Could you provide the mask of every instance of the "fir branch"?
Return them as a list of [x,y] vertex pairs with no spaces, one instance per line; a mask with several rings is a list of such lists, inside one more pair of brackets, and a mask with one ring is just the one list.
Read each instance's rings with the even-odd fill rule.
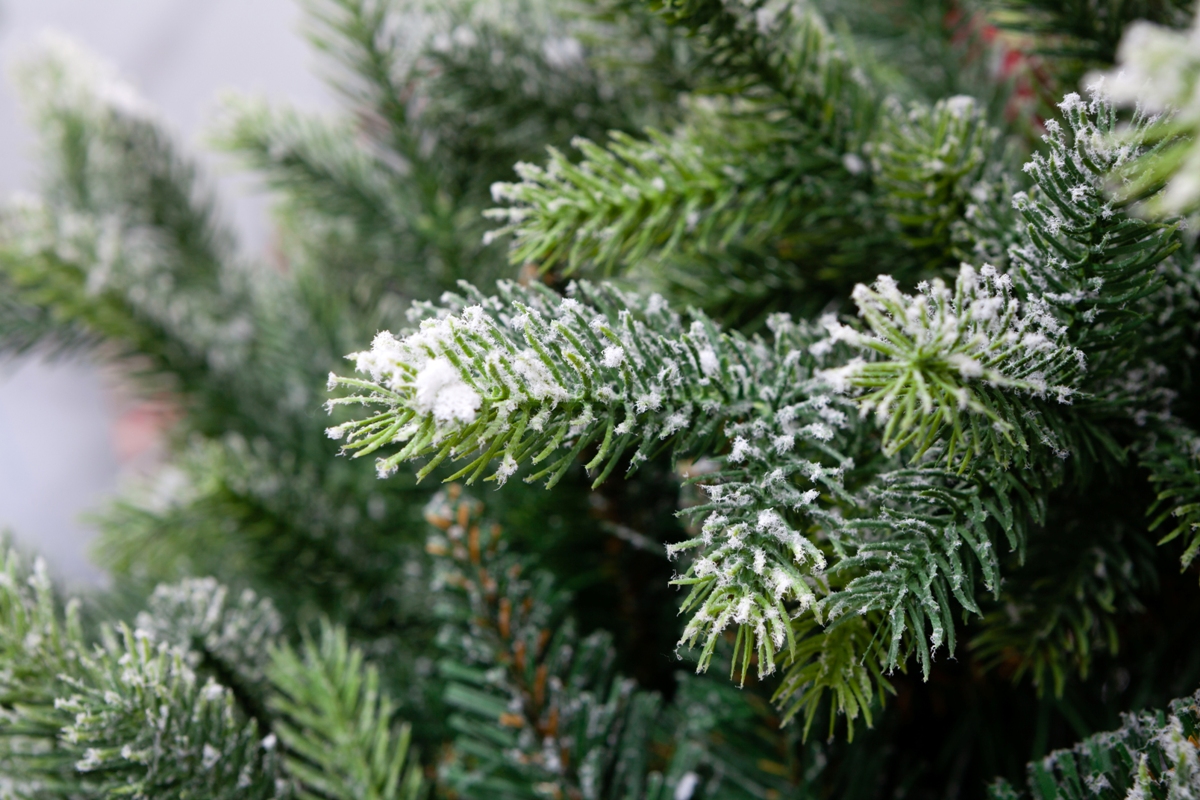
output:
[[[1152,294],[1163,285],[1156,267],[1180,247],[1176,225],[1148,222],[1133,218],[1112,206],[1105,193],[1105,186],[1139,150],[1113,142],[1118,119],[1111,101],[1098,89],[1087,102],[1072,92],[1060,103],[1067,125],[1066,130],[1054,120],[1047,121],[1048,155],[1035,154],[1024,170],[1035,180],[1036,191],[1014,195],[1013,205],[1025,219],[1026,241],[1009,252],[1017,277],[1030,302],[1042,303],[1069,328],[1068,341],[1089,357],[1089,381],[1103,381],[1128,368],[1129,347],[1146,316],[1137,301]],[[1144,119],[1134,124],[1141,129],[1146,124]]]
[[875,184],[891,222],[897,226],[911,248],[932,252],[935,267],[955,251],[965,221],[985,178],[985,168],[994,162],[998,132],[987,124],[984,111],[974,99],[966,96],[957,96],[935,102],[932,107],[915,102],[906,108],[890,97],[880,118],[879,128],[865,149],[871,158]]
[[397,13],[399,7],[388,0],[305,0],[310,42],[347,69],[336,85],[369,121],[362,131],[379,146],[396,171],[405,176],[421,220],[422,233],[433,245],[448,274],[460,275],[465,261],[457,234],[456,208],[441,184],[441,174],[423,144],[422,133],[409,109],[416,86],[414,54],[421,51],[423,27],[416,19],[402,20]]
[[260,738],[256,721],[240,722],[231,692],[213,681],[201,684],[183,659],[183,653],[153,640],[148,634],[122,626],[97,654],[86,661],[82,675],[66,678],[67,696],[56,701],[56,706],[70,722],[64,725],[61,740],[78,756],[74,766],[80,783],[98,797],[119,789],[134,796],[183,799],[199,795],[215,798],[272,798],[286,793],[286,785],[277,781],[278,765],[272,737]]
[[[443,634],[456,658],[442,667],[448,681],[446,701],[462,715],[450,723],[459,733],[457,744],[463,763],[452,763],[446,777],[456,790],[470,797],[534,797],[539,790],[566,797],[654,797],[664,782],[663,775],[648,775],[648,740],[662,707],[659,696],[636,689],[633,681],[612,674],[612,644],[606,633],[582,638],[563,616],[565,597],[544,574],[527,575],[524,563],[505,552],[498,527],[479,520],[480,504],[452,489],[433,498],[426,517],[437,533],[427,547],[441,561],[438,582],[465,594],[465,607],[458,615],[466,629]],[[668,780],[673,785],[680,777],[677,773]]]
[[282,619],[270,599],[257,597],[253,591],[245,589],[236,600],[228,598],[229,590],[212,578],[186,579],[173,585],[159,584],[147,602],[147,610],[138,614],[137,628],[148,632],[158,641],[170,643],[181,650],[189,667],[201,673],[207,672],[232,691],[244,713],[265,724],[271,721],[260,699],[266,694],[265,672],[268,656],[268,646],[279,638],[282,628]]
[[286,194],[288,201],[309,211],[353,225],[358,237],[369,245],[378,239],[388,240],[393,249],[379,256],[409,262],[417,260],[423,232],[416,220],[418,205],[405,197],[409,187],[393,166],[374,156],[356,140],[359,132],[348,122],[303,115],[291,109],[273,109],[260,101],[240,99],[227,103],[224,112],[226,118],[216,134],[218,145],[241,156],[273,189]]
[[0,581],[0,662],[5,665],[0,674],[0,771],[13,782],[15,791],[38,790],[63,794],[71,785],[76,754],[57,740],[64,718],[55,705],[63,687],[59,675],[79,674],[87,656],[77,602],[69,604],[61,616],[44,561],[37,560],[31,571],[14,550],[6,546]]
[[0,352],[18,356],[33,351],[52,356],[64,355],[93,347],[97,341],[95,334],[76,322],[69,322],[58,319],[45,307],[20,301],[17,289],[8,284],[6,275],[0,270]]
[[776,95],[760,104],[744,101],[710,109],[695,103],[688,123],[670,135],[651,130],[646,141],[616,133],[607,148],[576,139],[585,161],[577,167],[555,150],[546,169],[519,164],[520,183],[493,186],[493,199],[514,204],[488,213],[509,223],[488,236],[516,233],[510,260],[547,269],[562,265],[568,273],[589,262],[606,271],[635,264],[650,255],[664,259],[684,243],[701,253],[717,251],[736,241],[751,250],[766,243],[782,253],[801,249],[787,240],[802,219],[807,230],[839,215],[835,198],[867,189],[861,137],[870,130],[875,100],[812,11],[765,8],[739,10],[734,6],[700,3],[704,7],[660,10],[668,19],[706,30],[709,15],[738,42],[706,43],[717,52],[739,52],[753,40],[763,49],[746,69],[761,73],[783,98],[788,114],[778,112]]
[[331,427],[330,436],[346,439],[345,451],[360,457],[396,442],[408,442],[397,452],[378,461],[380,474],[390,474],[402,461],[433,455],[417,476],[424,477],[448,456],[461,460],[476,450],[480,453],[454,476],[477,480],[496,457],[502,461],[489,478],[503,483],[527,460],[536,465],[560,453],[526,481],[546,477],[552,487],[589,443],[600,443],[588,466],[603,482],[627,450],[635,449],[630,468],[668,446],[679,452],[695,452],[720,437],[724,419],[748,414],[760,402],[775,404],[781,392],[793,392],[790,365],[778,363],[787,350],[772,352],[759,342],[722,332],[700,315],[687,330],[659,296],[643,302],[610,286],[575,285],[575,298],[562,299],[545,289],[523,288],[503,282],[500,297],[487,298],[465,285],[466,297],[446,297],[451,313],[422,321],[420,330],[400,340],[386,332],[354,360],[371,381],[330,376],[330,388],[342,386],[354,393],[330,400],[330,409],[345,405],[380,406],[380,414]]
[[645,141],[615,131],[607,148],[579,138],[572,143],[584,156],[578,166],[553,148],[546,168],[519,162],[517,169],[521,183],[493,185],[493,198],[513,205],[486,212],[489,217],[508,224],[487,234],[492,238],[514,233],[510,262],[535,264],[542,269],[560,267],[567,275],[587,266],[606,273],[633,266],[651,256],[664,260],[683,247],[702,253],[719,252],[735,241],[747,249],[774,243],[804,215],[820,217],[819,209],[829,207],[830,174],[844,175],[840,161],[813,152],[777,123],[754,114],[716,113],[696,107],[687,126],[670,135],[650,129]]
[[286,645],[272,650],[268,676],[274,688],[269,707],[280,717],[273,727],[285,751],[284,762],[288,773],[297,785],[297,796],[309,800],[416,800],[423,796],[421,770],[409,755],[410,727],[393,725],[394,704],[381,688],[377,668],[364,664],[362,651],[348,644],[345,630],[323,623],[319,644],[307,639],[300,655]]
[[795,121],[816,134],[816,141],[838,153],[857,151],[862,136],[871,129],[877,100],[864,72],[845,54],[815,11],[806,5],[765,0],[734,4],[715,0],[651,0],[649,7],[669,24],[683,28],[700,39],[708,65],[719,79],[727,82],[723,89],[752,97],[758,95],[787,109]]
[[57,321],[113,343],[116,353],[147,358],[143,372],[174,378],[185,393],[206,396],[206,407],[219,409],[248,359],[255,306],[251,275],[231,267],[232,236],[216,222],[213,204],[203,189],[195,163],[181,154],[162,125],[142,108],[131,90],[69,44],[53,43],[21,68],[22,79],[32,112],[46,139],[53,164],[47,201],[14,205],[6,209],[0,222],[0,269],[17,302],[43,308]]
[[443,7],[443,17],[421,54],[416,104],[420,109],[419,125],[443,156],[449,183],[466,197],[482,198],[494,181],[512,179],[512,164],[543,156],[547,147],[565,147],[574,137],[600,139],[612,131],[631,131],[677,117],[674,98],[688,79],[682,65],[674,64],[680,42],[660,25],[650,25],[646,12],[605,16],[598,2],[576,9],[543,2],[524,2],[490,6],[452,1]]
[[872,710],[877,697],[881,705],[886,693],[895,692],[879,667],[884,660],[879,653],[872,652],[877,646],[870,617],[864,615],[847,617],[822,630],[813,616],[805,615],[793,623],[793,634],[798,642],[774,696],[782,711],[784,724],[798,716],[803,718],[803,736],[807,736],[827,694],[831,701],[828,738],[832,738],[836,721],[841,715],[846,718],[848,740],[853,741],[854,724],[861,715],[868,728],[873,725]]
[[567,798],[621,798],[639,800],[764,797],[776,786],[788,790],[764,768],[762,754],[729,743],[725,734],[741,728],[742,707],[723,698],[698,708],[698,698],[720,691],[686,680],[680,692],[681,707],[663,710],[661,698],[614,672],[612,639],[603,631],[581,637],[565,610],[569,596],[556,586],[549,574],[509,551],[500,528],[481,519],[482,505],[455,485],[432,499],[426,517],[435,530],[427,547],[439,563],[434,587],[443,594],[448,624],[441,638],[447,656],[440,668],[448,682],[446,701],[459,712],[450,720],[457,733],[454,758],[444,765],[442,774],[451,788],[465,797],[531,798],[550,794]]
[[1179,539],[1183,547],[1181,566],[1185,571],[1200,554],[1200,436],[1187,427],[1177,423],[1165,427],[1141,456],[1141,464],[1150,471],[1150,481],[1157,491],[1156,501],[1149,511],[1153,518],[1149,530],[1159,529],[1165,522],[1175,524],[1159,541],[1160,545]]
[[[475,456],[459,474],[479,476],[494,459],[503,459],[495,475],[507,479],[525,459],[546,459],[558,448],[566,453],[539,474],[567,469],[586,444],[605,437],[589,468],[613,463],[634,439],[615,421],[622,404],[627,420],[652,411],[633,463],[656,447],[674,446],[679,453],[715,455],[731,444],[717,474],[702,476],[711,500],[689,511],[705,517],[700,536],[669,546],[670,555],[695,550],[697,556],[674,584],[690,588],[681,608],[692,616],[680,641],[700,648],[699,669],[706,669],[724,630],[736,626],[733,668],[745,677],[753,657],[761,675],[775,670],[775,654],[792,646],[786,603],[821,607],[831,616],[881,610],[890,629],[885,664],[897,665],[905,632],[918,631],[910,641],[927,671],[932,650],[953,639],[950,598],[974,611],[972,564],[957,553],[964,542],[982,566],[985,585],[995,590],[999,580],[988,519],[1003,520],[1011,546],[1019,546],[1025,513],[1014,514],[1009,494],[1028,491],[1001,476],[963,478],[931,469],[877,476],[878,493],[856,498],[843,487],[843,474],[853,463],[846,450],[871,459],[871,445],[818,375],[820,357],[845,350],[814,327],[775,317],[773,347],[720,332],[700,319],[688,334],[659,300],[641,308],[645,323],[622,311],[624,337],[619,337],[601,309],[634,302],[610,289],[579,285],[575,292],[594,306],[506,286],[507,304],[493,298],[448,298],[450,314],[415,307],[417,314],[432,317],[404,341],[386,334],[372,351],[355,357],[376,382],[333,378],[355,393],[331,403],[382,405],[384,413],[334,427],[332,435],[349,435],[349,451],[383,448],[399,437],[409,443],[379,464],[385,473],[401,460],[432,454],[435,458]],[[844,591],[828,594],[820,582],[829,557],[806,533],[814,524],[825,530],[847,579]],[[620,375],[623,381],[606,410],[597,383]],[[638,380],[658,394],[639,397],[632,389]],[[698,416],[671,421],[682,406]],[[614,343],[604,348],[589,323]],[[538,368],[514,369],[518,357]],[[707,407],[700,392],[714,392]]]
[[0,642],[6,667],[0,675],[0,762],[18,797],[110,797],[114,791],[145,798],[270,798],[287,795],[270,738],[260,739],[255,721],[245,721],[236,708],[232,692],[211,681],[201,682],[187,663],[185,652],[154,640],[148,632],[123,626],[101,629],[103,646],[88,647],[78,620],[77,603],[68,605],[65,621],[59,616],[43,566],[37,565],[26,586],[16,554],[8,550],[0,587]]
[[[830,323],[832,336],[877,357],[869,361],[857,360],[824,374],[833,385],[865,391],[855,398],[864,413],[874,412],[883,428],[883,451],[890,454],[912,445],[916,461],[933,445],[943,427],[950,430],[943,443],[947,460],[953,463],[961,448],[963,469],[972,457],[988,452],[1001,465],[1013,461],[1019,451],[1029,449],[1029,442],[1053,443],[1055,437],[1035,421],[1022,423],[1023,394],[1038,398],[1053,397],[1060,403],[1069,402],[1084,364],[1083,354],[1066,344],[1059,322],[1040,313],[1020,313],[1011,278],[986,265],[979,273],[966,264],[960,270],[953,294],[940,279],[920,286],[921,293],[915,297],[902,294],[889,276],[880,276],[873,289],[859,285],[852,296],[873,335],[866,336],[837,323]],[[961,411],[984,418],[983,424]]]
[[1055,751],[1042,760],[1028,764],[1028,791],[1022,791],[1002,780],[990,786],[990,796],[995,800],[1016,800],[1020,798],[1081,800],[1085,798],[1154,797],[1175,800],[1193,796],[1200,788],[1200,692],[1193,696],[1174,700],[1167,709],[1125,715],[1121,728],[1089,737],[1071,749]]
[[[111,66],[94,58],[66,39],[47,39],[42,49],[19,65],[16,78],[27,110],[46,141],[48,200],[80,214],[120,215],[125,226],[140,229],[174,257],[174,283],[197,290],[217,288],[234,244],[232,234],[218,222],[213,198],[202,183],[197,165],[179,153],[172,137],[131,87],[119,80]],[[103,274],[92,279],[102,283]]]

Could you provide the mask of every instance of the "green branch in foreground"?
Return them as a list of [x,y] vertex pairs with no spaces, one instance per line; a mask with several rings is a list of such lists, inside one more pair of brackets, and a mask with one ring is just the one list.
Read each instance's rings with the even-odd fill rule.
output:
[[378,669],[364,663],[362,651],[348,644],[345,631],[324,623],[319,642],[306,640],[299,655],[287,645],[273,650],[268,675],[275,691],[269,705],[280,718],[273,727],[285,749],[285,768],[298,786],[298,796],[304,800],[415,800],[422,796],[422,774],[409,752],[410,729],[407,724],[396,726],[393,721],[395,708],[385,692],[380,690]]
[[1122,726],[1116,730],[1093,735],[1069,750],[1055,751],[1045,758],[1029,764],[1028,791],[1021,791],[1002,779],[991,785],[989,794],[992,800],[1083,800],[1087,798],[1161,798],[1165,800],[1182,800],[1196,796],[1200,789],[1200,691],[1192,696],[1173,701],[1167,709],[1126,715]]
[[720,332],[707,318],[698,317],[687,330],[657,295],[645,301],[608,286],[575,285],[575,297],[563,299],[543,288],[523,288],[501,282],[501,297],[485,297],[466,286],[467,297],[449,297],[449,315],[432,308],[419,330],[403,338],[380,333],[371,350],[352,356],[368,380],[330,376],[330,388],[344,387],[354,393],[331,400],[329,406],[358,405],[382,407],[382,412],[330,428],[332,438],[346,438],[345,452],[363,456],[395,443],[404,443],[400,451],[379,460],[380,474],[390,474],[402,461],[433,456],[417,474],[423,478],[448,457],[468,463],[449,479],[477,480],[495,459],[500,462],[489,479],[505,482],[523,463],[548,464],[525,480],[545,478],[552,487],[589,444],[599,445],[587,466],[603,482],[627,450],[635,448],[631,469],[660,450],[698,451],[721,438],[725,419],[750,416],[756,407],[771,408],[780,395],[791,390],[793,374],[763,342]]

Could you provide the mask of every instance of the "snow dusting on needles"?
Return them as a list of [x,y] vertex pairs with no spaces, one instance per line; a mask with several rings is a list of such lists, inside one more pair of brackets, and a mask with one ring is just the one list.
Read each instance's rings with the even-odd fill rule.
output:
[[459,372],[446,358],[438,358],[430,361],[419,371],[413,383],[415,391],[413,403],[415,408],[423,413],[432,415],[440,422],[470,422],[474,420],[481,403],[481,396],[463,381]]

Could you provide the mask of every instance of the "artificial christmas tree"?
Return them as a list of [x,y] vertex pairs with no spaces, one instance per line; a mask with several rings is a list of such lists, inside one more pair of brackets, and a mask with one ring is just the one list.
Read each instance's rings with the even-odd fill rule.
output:
[[41,568],[10,552],[0,591],[0,771],[14,796],[642,798],[1193,796],[1198,789],[1200,465],[1193,370],[1200,320],[1200,259],[1188,223],[1196,211],[1196,25],[1186,4],[1015,2],[999,5],[685,0],[423,4],[311,0],[311,40],[335,60],[350,115],[330,121],[248,100],[232,102],[215,138],[261,173],[278,194],[279,269],[241,260],[193,166],[130,92],[65,43],[52,45],[20,73],[47,155],[43,197],[6,207],[0,251],[0,341],[7,350],[92,347],[179,404],[172,459],[158,480],[102,513],[99,552],[118,589],[62,606]]

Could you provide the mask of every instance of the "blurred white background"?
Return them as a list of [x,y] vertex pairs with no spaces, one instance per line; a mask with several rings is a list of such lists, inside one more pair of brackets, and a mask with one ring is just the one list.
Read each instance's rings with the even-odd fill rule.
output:
[[[202,153],[207,122],[212,119],[218,96],[225,90],[257,93],[307,109],[331,109],[334,100],[318,76],[321,66],[302,37],[299,10],[294,0],[0,0],[0,60],[5,68],[0,90],[0,196],[37,190],[37,170],[32,133],[25,124],[8,79],[8,65],[49,30],[67,34],[112,63],[179,133],[194,152]],[[100,508],[119,486],[154,464],[160,408],[131,396],[117,374],[80,358],[50,363],[38,358],[0,359],[0,532],[8,529],[25,548],[44,554],[57,576],[73,585],[102,582],[103,576],[86,558],[90,532],[80,515]],[[245,253],[261,254],[270,242],[266,197],[247,178],[235,176],[230,162],[205,154],[204,161],[220,193],[226,216],[239,232]]]

